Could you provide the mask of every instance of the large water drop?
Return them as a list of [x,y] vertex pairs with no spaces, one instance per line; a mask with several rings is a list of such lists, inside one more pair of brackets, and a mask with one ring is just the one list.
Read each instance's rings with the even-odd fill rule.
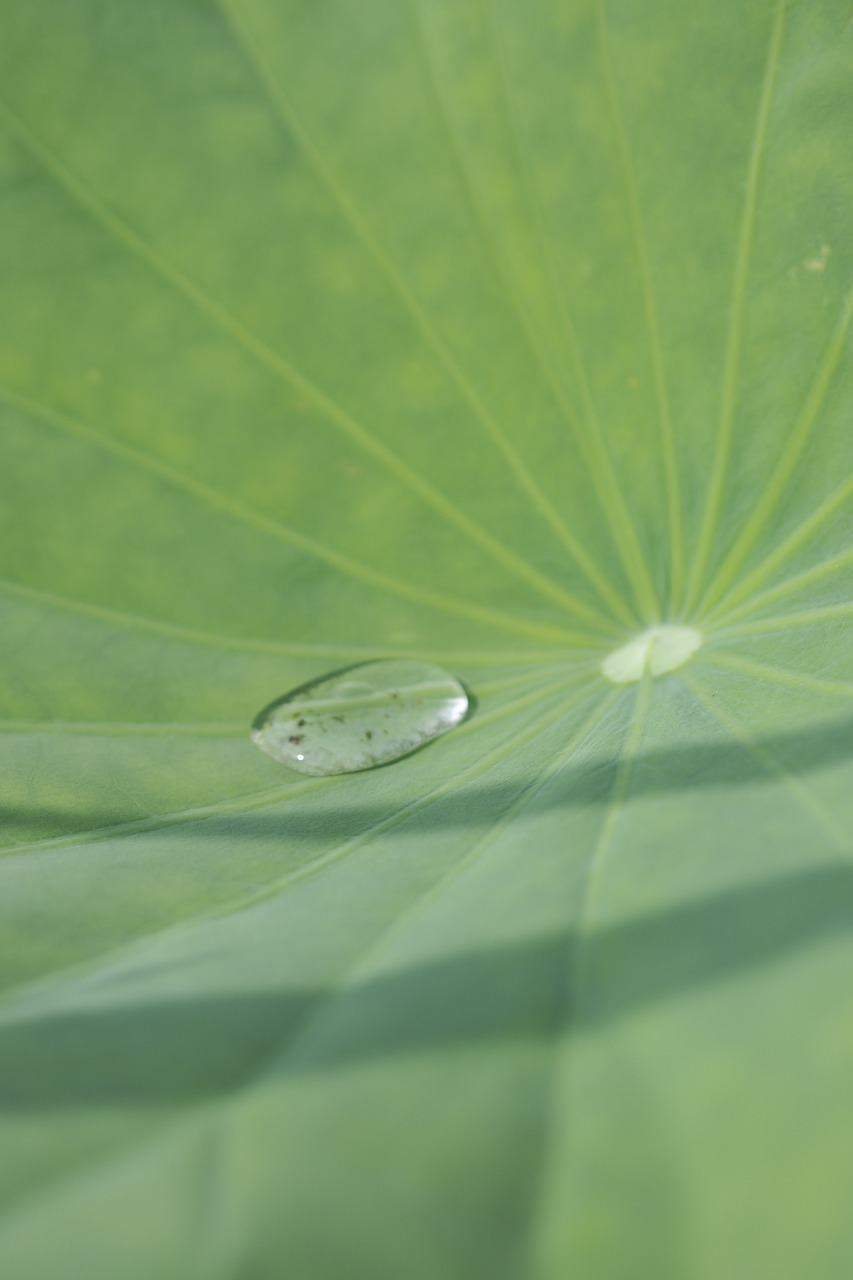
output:
[[252,723],[253,742],[276,760],[299,773],[320,776],[363,770],[394,761],[459,724],[468,712],[468,698],[462,685],[445,670],[419,661],[390,659],[374,661],[323,677],[290,692],[264,708]]

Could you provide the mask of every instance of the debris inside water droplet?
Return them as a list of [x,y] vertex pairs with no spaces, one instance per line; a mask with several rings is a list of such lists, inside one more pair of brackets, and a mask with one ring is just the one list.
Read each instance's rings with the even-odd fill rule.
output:
[[617,684],[639,681],[646,674],[658,676],[678,668],[688,661],[702,644],[702,635],[696,628],[671,624],[662,624],[648,629],[608,656],[602,664],[602,672],[608,679]]
[[385,659],[328,675],[289,692],[262,710],[252,725],[252,741],[277,761],[301,773],[320,776],[364,770],[396,760],[459,724],[468,712],[468,698],[462,685],[451,674],[433,665],[411,660]]

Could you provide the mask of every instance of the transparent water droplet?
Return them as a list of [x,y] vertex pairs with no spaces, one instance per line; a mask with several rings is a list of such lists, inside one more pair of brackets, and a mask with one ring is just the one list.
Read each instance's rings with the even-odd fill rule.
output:
[[277,761],[301,773],[320,776],[363,770],[394,761],[459,724],[468,712],[468,698],[462,685],[444,669],[417,661],[388,659],[379,660],[328,675],[287,693],[261,711],[252,725],[252,741]]

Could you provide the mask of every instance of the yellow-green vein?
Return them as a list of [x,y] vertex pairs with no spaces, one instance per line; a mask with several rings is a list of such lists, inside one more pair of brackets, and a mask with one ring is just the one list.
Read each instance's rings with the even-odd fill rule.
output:
[[414,471],[325,392],[231,313],[231,312],[107,206],[32,130],[8,105],[0,101],[0,115],[11,133],[30,150],[54,181],[128,251],[145,262],[222,331],[313,404],[356,445],[373,458],[440,515],[538,593],[560,604],[564,609],[606,628],[615,629],[614,621],[557,584],[504,545]]
[[780,59],[784,29],[785,0],[777,0],[772,26],[748,169],[743,213],[735,260],[717,435],[702,523],[689,581],[685,610],[690,612],[701,592],[702,584],[718,528],[731,450],[732,434],[737,398],[743,338],[743,325],[746,291],[756,220],[759,186],[776,75]]
[[[0,593],[47,608],[74,614],[88,620],[127,629],[140,630],[175,642],[249,654],[277,655],[301,658],[350,658],[403,657],[479,665],[544,664],[565,661],[565,650],[527,651],[438,649],[396,648],[381,645],[359,646],[324,643],[279,642],[225,635],[191,628],[64,596],[52,591],[0,578]],[[584,647],[575,645],[572,654],[584,653]],[[599,652],[600,644],[585,651]]]
[[[223,1116],[223,1101],[218,1097],[214,1106],[207,1101],[180,1113],[177,1117],[168,1118],[157,1127],[152,1139],[145,1140],[143,1144],[145,1148],[155,1145],[167,1134],[172,1138],[176,1129],[181,1131],[193,1129],[199,1123],[220,1124]],[[267,1055],[249,1075],[242,1080],[228,1102],[228,1110],[239,1103],[246,1093],[258,1083],[276,1063],[281,1053],[288,1051],[290,1045],[279,1045],[273,1055]],[[138,1139],[132,1138],[129,1144],[118,1151],[111,1151],[105,1161],[102,1156],[86,1165],[86,1172],[90,1173],[96,1169],[101,1170],[105,1164],[109,1166],[124,1158],[128,1149],[133,1150],[139,1145]],[[315,1016],[310,1015],[295,1032],[299,1038],[309,1030]],[[26,993],[44,988],[51,984],[43,982],[39,984],[30,984]],[[79,1169],[74,1169],[74,1175],[78,1180],[81,1175]]]
[[722,640],[733,639],[764,635],[773,633],[782,634],[793,628],[809,627],[848,618],[853,616],[853,600],[837,604],[794,612],[795,613],[771,615],[751,623],[715,626],[713,636]]
[[481,0],[485,13],[491,54],[504,128],[522,199],[532,231],[542,276],[550,297],[581,397],[587,430],[580,424],[562,383],[549,358],[537,341],[536,349],[539,362],[585,460],[595,491],[635,597],[639,618],[647,624],[660,621],[660,608],[649,568],[642,553],[637,531],[618,481],[602,435],[574,319],[564,290],[559,283],[560,275],[551,237],[524,141],[524,133],[510,86],[506,55],[493,0]]
[[607,98],[616,136],[618,153],[628,205],[633,242],[639,268],[658,414],[659,434],[667,509],[669,548],[669,614],[674,614],[682,597],[685,562],[685,547],[680,474],[664,362],[658,310],[649,256],[646,232],[634,166],[617,83],[605,0],[595,0],[597,33]]
[[[357,972],[363,971],[372,959],[378,954],[436,899],[475,863],[506,829],[535,799],[545,784],[556,776],[552,765],[538,781],[530,786],[498,823],[457,862],[446,871],[405,910],[395,917],[387,928],[383,929],[359,958]],[[604,717],[619,694],[614,691],[603,697],[559,756],[559,768],[563,768]],[[318,1018],[338,995],[336,990],[297,1030],[295,1037],[275,1049],[261,1069],[252,1071],[252,1081],[257,1080],[291,1051],[295,1042],[302,1039],[313,1027]],[[546,722],[540,721],[512,744],[512,749],[524,745],[529,738],[565,717],[569,708],[561,708],[560,713]],[[349,851],[350,846],[361,842],[362,837],[342,847],[342,851]],[[408,815],[404,811],[394,817],[394,825]],[[580,701],[587,700],[591,695],[589,689]],[[341,855],[341,850],[333,851],[336,861]],[[312,873],[309,866],[305,874]]]
[[[478,422],[502,455],[517,483],[587,577],[612,607],[615,594],[570,527],[548,498],[479,394],[461,368],[396,265],[380,243],[303,124],[251,29],[243,6],[238,7],[232,0],[217,0],[236,41],[255,72],[286,131],[294,139],[357,238],[364,246]],[[568,593],[560,590],[564,605]],[[513,563],[520,559],[510,552]]]
[[[572,712],[576,707],[595,694],[602,682],[594,680],[578,694],[562,702],[553,717],[545,710],[518,733],[512,735],[471,764],[467,769],[421,795],[388,817],[371,824],[366,830],[340,843],[301,866],[288,870],[265,885],[228,903],[154,931],[157,938],[174,934],[187,927],[233,915],[275,897],[291,884],[321,872],[380,832],[391,829],[422,809],[484,775],[492,766],[526,746],[534,737]],[[549,707],[570,684],[558,681],[478,718],[477,724],[495,723],[524,711],[539,701]],[[48,977],[2,993],[2,1000],[18,999],[55,984],[57,970]],[[67,967],[60,972],[73,978],[91,972],[94,965],[101,969],[105,955],[101,954]],[[307,783],[277,790],[278,801],[315,790],[319,783],[331,784],[329,779],[315,779]],[[147,945],[153,935],[149,934],[105,953],[111,958],[125,957]],[[9,855],[54,847],[67,841],[62,839],[15,847]],[[189,811],[191,822],[220,814],[223,805]],[[470,722],[456,731],[457,735],[476,727]],[[608,707],[618,694],[614,691],[606,701]],[[258,808],[253,795],[251,807]]]
[[[196,480],[155,457],[97,431],[52,407],[5,387],[0,387],[0,397],[38,416],[52,426],[96,446],[128,463],[151,473],[209,506],[305,553],[326,563],[338,571],[387,593],[444,612],[530,636],[568,643],[580,636],[558,627],[532,623],[421,588],[365,565],[274,519],[258,512]],[[581,633],[583,644],[597,638],[587,633]]]
[[[571,1077],[574,1054],[565,1039],[571,1013],[580,1009],[584,988],[590,985],[591,977],[584,963],[584,947],[604,865],[625,803],[636,754],[644,734],[651,696],[652,679],[646,675],[637,688],[632,718],[624,734],[612,789],[596,843],[587,860],[579,893],[574,934],[567,942],[564,1008],[561,1036],[556,1043],[549,1123],[546,1128],[547,1146],[543,1155],[537,1203],[538,1209],[531,1235],[535,1274],[550,1274],[551,1231],[564,1219],[565,1207],[558,1181],[559,1163],[564,1153],[572,1148],[568,1138],[568,1102],[575,1090]],[[569,1077],[564,1082],[562,1073]]]
[[[528,307],[518,287],[512,270],[506,260],[492,224],[486,215],[455,127],[437,67],[431,41],[427,33],[422,10],[422,0],[411,0],[411,9],[416,30],[416,45],[421,56],[425,80],[444,136],[470,216],[480,235],[530,351],[553,394],[589,465],[587,440],[578,429],[574,412],[544,350],[531,318]],[[603,574],[596,564],[579,543],[574,554],[587,576],[616,615],[630,626],[636,625],[637,619],[626,604],[623,596]],[[612,509],[604,504],[605,514],[610,518]],[[590,467],[597,489],[598,478]]]
[[729,733],[732,738],[750,755],[763,766],[768,775],[777,777],[789,792],[809,814],[835,846],[846,853],[850,853],[850,839],[848,834],[823,807],[808,790],[800,779],[786,768],[769,748],[753,739],[744,725],[729,711],[723,711],[719,705],[719,698],[711,696],[695,678],[682,675],[682,680],[698,704]]
[[753,678],[766,681],[807,693],[814,692],[833,697],[853,697],[853,682],[827,680],[804,673],[788,670],[764,663],[744,658],[736,654],[711,649],[702,655],[706,662]]
[[727,627],[731,621],[744,616],[749,617],[778,600],[807,588],[850,567],[853,563],[853,548],[835,556],[758,594],[736,607],[716,612],[708,619],[702,619],[706,626],[710,620],[714,629]]
[[706,592],[697,605],[697,614],[700,619],[724,596],[732,590],[740,570],[756,543],[764,526],[781,501],[788,483],[813,433],[830,385],[841,361],[853,312],[853,291],[842,308],[842,313],[802,409],[774,471],[738,537]]
[[726,593],[713,608],[709,608],[703,619],[719,617],[721,613],[725,616],[732,612],[735,606],[763,585],[779,567],[790,561],[794,554],[853,497],[853,479],[847,479],[841,484],[789,535],[752,570]]
[[104,737],[182,737],[186,738],[207,737],[237,738],[246,736],[246,726],[242,721],[185,723],[169,721],[157,722],[119,722],[109,721],[4,719],[0,718],[0,735],[74,735]]

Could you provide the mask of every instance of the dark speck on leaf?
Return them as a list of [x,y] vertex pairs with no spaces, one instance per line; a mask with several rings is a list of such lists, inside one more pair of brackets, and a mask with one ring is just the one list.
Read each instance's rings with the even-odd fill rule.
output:
[[302,718],[297,721],[297,726],[301,728],[302,727],[306,724],[306,722],[304,718]]
[[335,715],[331,718],[341,723],[345,723],[345,718],[341,715]]
[[372,731],[367,730],[365,734],[365,737],[367,741],[372,741],[373,735]]
[[299,745],[303,740],[303,735],[291,735],[288,740],[290,744],[295,745]]

